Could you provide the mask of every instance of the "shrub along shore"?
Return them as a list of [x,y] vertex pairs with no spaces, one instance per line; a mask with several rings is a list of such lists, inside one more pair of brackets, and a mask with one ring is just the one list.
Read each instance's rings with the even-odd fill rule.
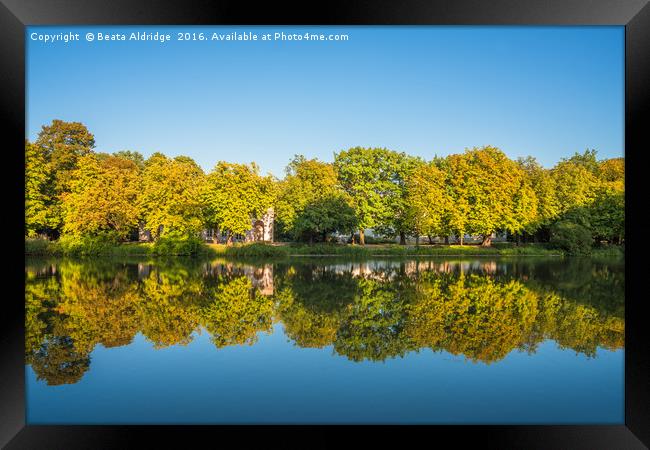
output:
[[[184,240],[161,239],[153,243],[119,243],[102,241],[98,239],[70,240],[62,239],[55,241],[39,239],[25,239],[25,254],[39,256],[176,256],[211,257],[218,256],[240,258],[307,256],[336,256],[359,257],[388,256],[568,256],[564,250],[551,247],[547,244],[532,243],[519,245],[512,243],[497,243],[490,247],[482,247],[478,245],[422,245],[416,246],[392,244],[367,245],[321,244],[308,245],[295,243],[285,244],[251,243],[230,245],[216,244],[206,244],[199,240],[188,239]],[[593,248],[591,256],[623,256],[624,252],[623,246],[610,246]]]

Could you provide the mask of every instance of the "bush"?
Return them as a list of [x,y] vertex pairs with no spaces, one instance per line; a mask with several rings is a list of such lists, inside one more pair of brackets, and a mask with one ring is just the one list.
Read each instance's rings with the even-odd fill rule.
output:
[[82,256],[132,256],[153,255],[164,256],[168,255],[191,256],[210,252],[207,246],[205,246],[200,238],[191,236],[167,236],[159,238],[154,244],[146,243],[121,243],[117,234],[112,232],[106,232],[101,234],[90,236],[64,235],[57,241],[48,241],[44,239],[25,239],[25,253],[33,255]]
[[40,255],[46,255],[51,253],[51,244],[49,240],[40,238],[25,238],[25,254]]
[[620,245],[608,245],[604,246],[597,247],[593,249],[591,255],[594,257],[624,257],[624,246]]
[[544,243],[528,243],[520,246],[504,247],[499,247],[499,254],[511,256],[516,255],[529,255],[542,256],[547,255],[551,256],[564,255],[565,252],[561,249],[554,247],[550,244]]
[[52,244],[52,253],[57,254],[62,254],[68,256],[89,256],[109,253],[113,247],[119,243],[119,238],[117,234],[113,232],[106,232],[97,235],[87,236],[65,235],[61,236],[59,240]]
[[204,248],[204,245],[201,239],[195,236],[175,236],[163,236],[156,240],[151,251],[155,255],[180,255],[193,256],[202,252]]
[[585,227],[577,223],[564,220],[556,223],[551,227],[551,235],[550,242],[553,247],[561,249],[572,255],[587,255],[591,254],[593,239],[590,231]]

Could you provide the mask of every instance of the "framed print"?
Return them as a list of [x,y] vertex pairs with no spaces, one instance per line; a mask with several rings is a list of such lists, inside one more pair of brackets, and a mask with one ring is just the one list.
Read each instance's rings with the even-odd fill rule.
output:
[[641,187],[650,73],[650,8],[647,1],[481,2],[327,3],[309,12],[273,3],[254,8],[235,2],[59,2],[3,0],[0,10],[3,110],[8,130],[5,190],[16,213],[7,215],[10,239],[25,264],[8,263],[4,273],[11,288],[3,332],[1,443],[8,448],[132,448],[136,438],[159,443],[257,431],[278,440],[300,431],[319,442],[339,443],[335,431],[358,432],[381,440],[398,433],[444,436],[459,443],[498,448],[646,448],[650,443],[648,352],[640,258],[645,220]]

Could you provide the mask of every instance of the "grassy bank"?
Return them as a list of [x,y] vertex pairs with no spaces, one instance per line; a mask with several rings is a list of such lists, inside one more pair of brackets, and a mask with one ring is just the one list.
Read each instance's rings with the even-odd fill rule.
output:
[[624,257],[624,247],[622,246],[612,245],[610,246],[596,247],[592,249],[590,256],[595,257]]
[[[497,243],[487,248],[476,245],[438,245],[404,246],[395,244],[353,245],[318,244],[314,245],[296,244],[266,244],[260,243],[227,245],[219,244],[207,244],[194,240],[162,239],[155,243],[116,243],[90,239],[49,241],[28,238],[25,242],[25,254],[30,255],[53,256],[217,256],[240,258],[261,258],[299,256],[334,256],[357,257],[388,256],[481,256],[489,255],[500,256],[565,256],[565,251],[551,248],[544,244],[527,244],[518,246],[508,243]],[[598,257],[624,256],[623,248],[618,246],[593,248],[591,256]]]
[[199,240],[177,239],[161,239],[155,243],[118,243],[95,238],[83,238],[79,239],[61,239],[57,241],[50,241],[39,239],[25,239],[25,254],[37,256],[72,256],[77,257],[100,256],[116,257],[137,256],[211,256],[216,254],[213,250]]
[[495,246],[487,248],[474,245],[424,246],[405,246],[394,244],[370,245],[363,246],[357,245],[329,245],[325,244],[307,245],[294,244],[282,245],[256,244],[244,244],[229,247],[222,245],[210,245],[216,254],[225,256],[242,257],[302,256],[340,256],[359,257],[382,256],[463,256],[498,255],[536,255],[540,256],[563,255],[562,250],[549,249],[537,244],[530,244],[523,246]]

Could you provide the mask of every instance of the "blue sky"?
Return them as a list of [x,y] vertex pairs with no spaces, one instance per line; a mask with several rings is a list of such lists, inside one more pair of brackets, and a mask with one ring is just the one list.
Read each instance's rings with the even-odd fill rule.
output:
[[[27,139],[34,140],[43,125],[54,119],[84,122],[95,136],[98,151],[136,150],[147,156],[157,150],[169,156],[190,155],[208,172],[218,161],[257,162],[263,171],[282,177],[285,165],[295,153],[332,162],[334,153],[355,146],[385,147],[430,159],[476,146],[491,145],[501,148],[510,158],[532,155],[548,168],[564,157],[593,147],[601,158],[624,156],[624,27],[441,27],[437,26],[343,27],[232,27],[99,27],[27,27]],[[214,32],[291,33],[347,33],[348,41],[176,41],[178,31],[210,34]],[[172,41],[86,42],[86,32],[98,33],[162,32],[171,34]],[[51,34],[80,33],[80,41],[47,43],[31,40],[31,33]]]

